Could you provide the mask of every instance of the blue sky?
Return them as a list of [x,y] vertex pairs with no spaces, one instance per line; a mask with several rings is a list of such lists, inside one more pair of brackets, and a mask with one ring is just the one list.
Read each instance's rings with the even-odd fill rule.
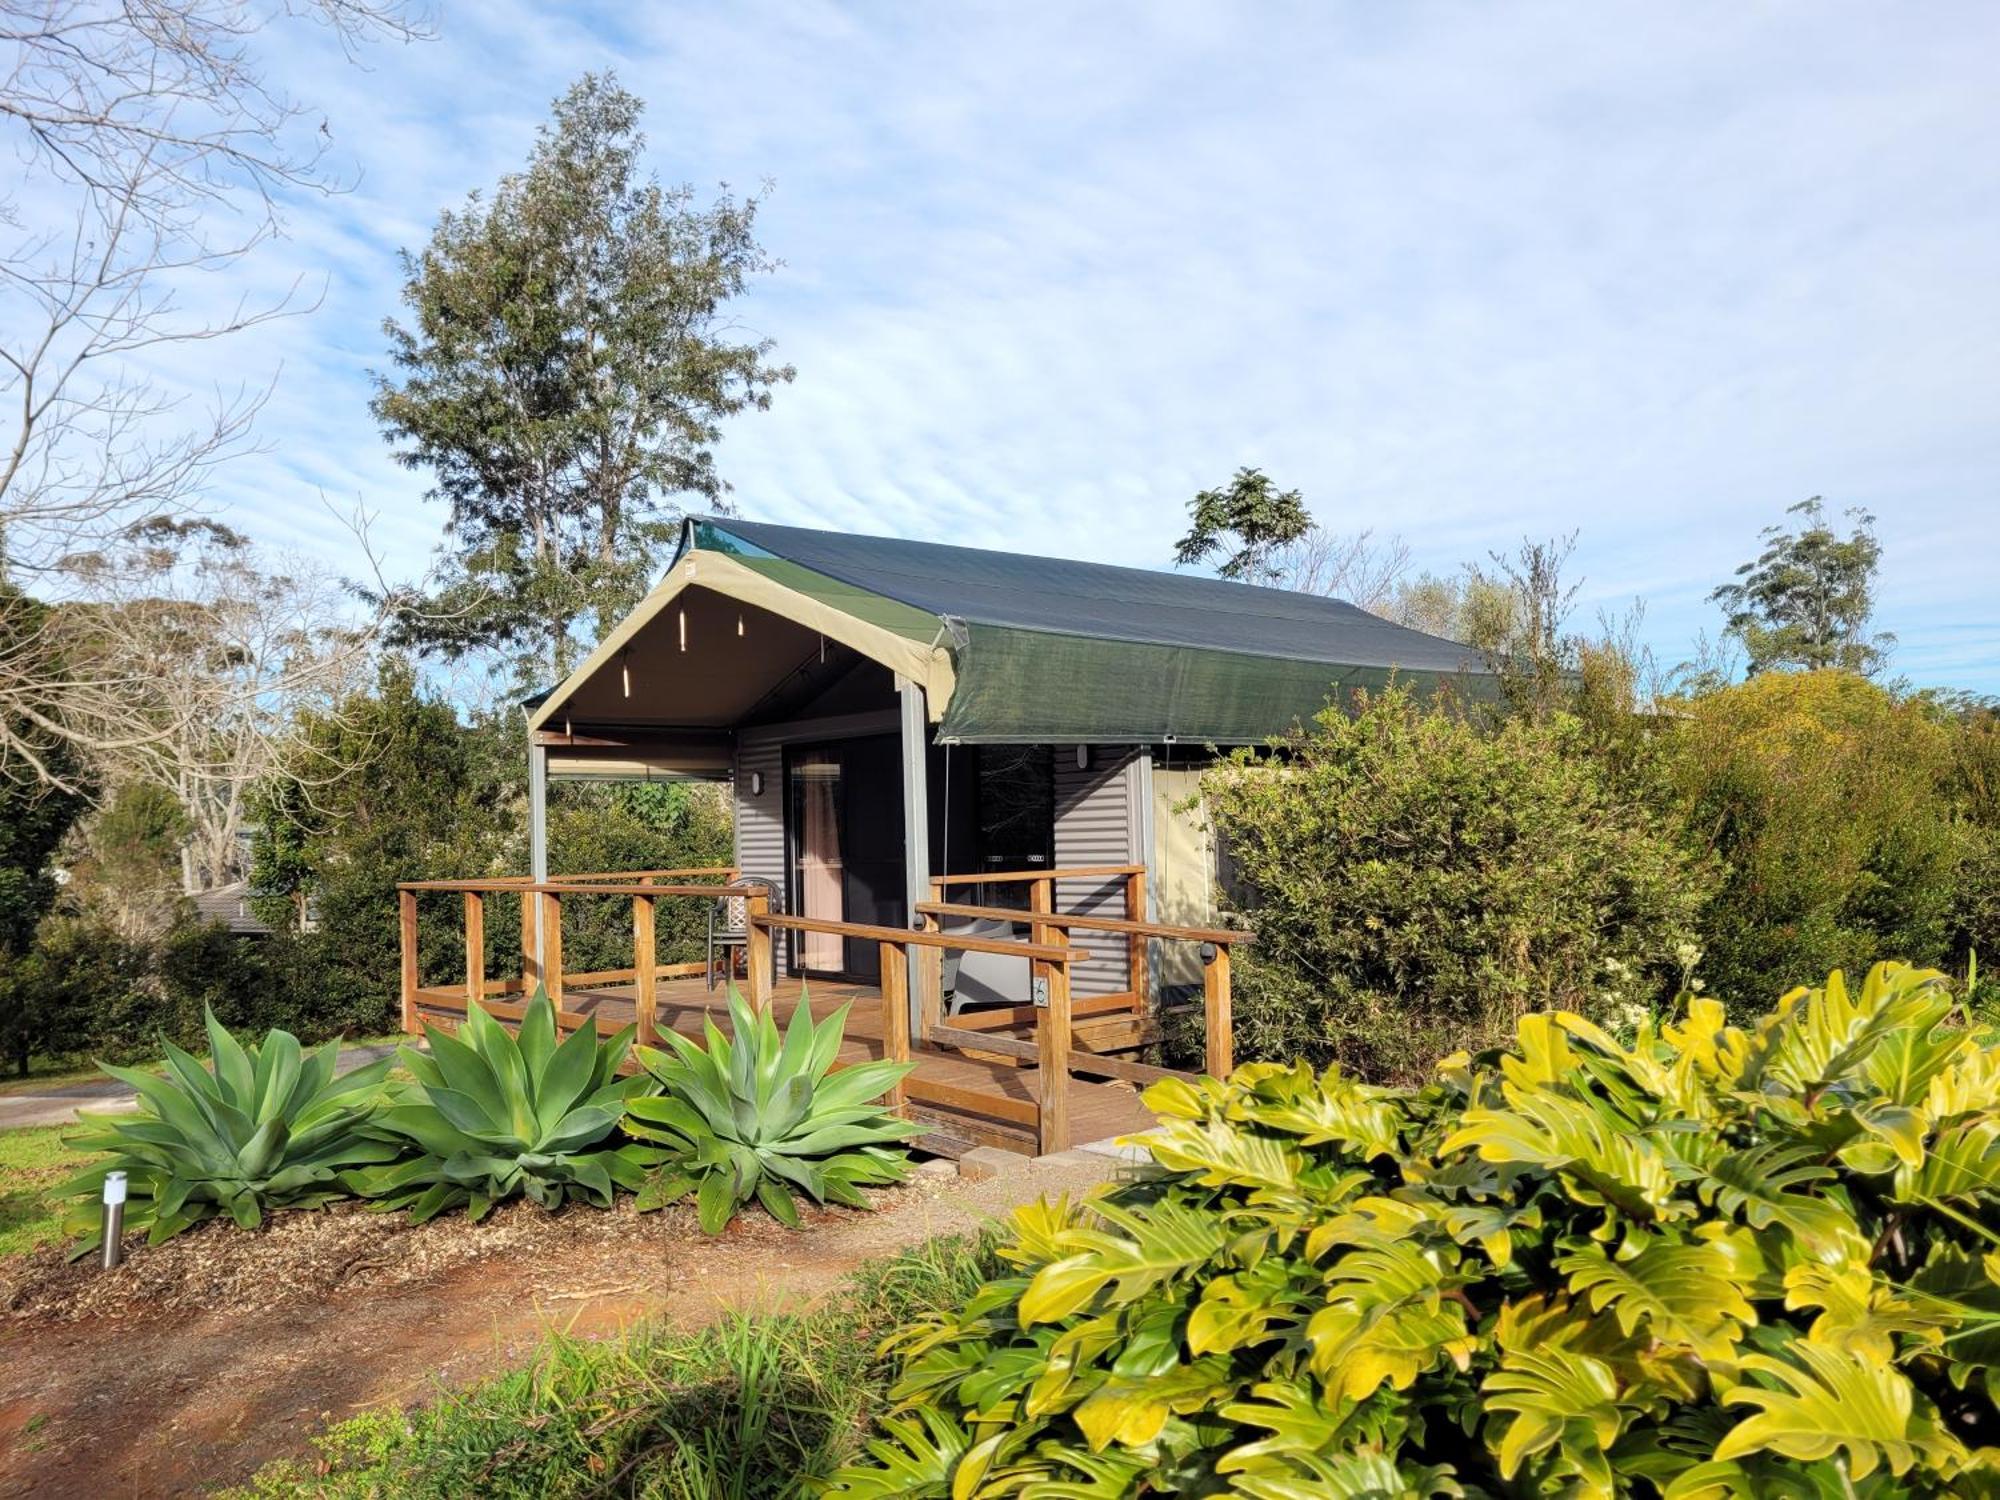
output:
[[1885,547],[1879,623],[1901,636],[1893,667],[1915,681],[2000,691],[2000,190],[2000,8],[1989,4],[1147,4],[538,6],[446,3],[436,41],[371,51],[357,69],[308,28],[267,37],[276,78],[324,117],[355,190],[291,206],[288,237],[262,251],[229,289],[324,276],[322,307],[175,366],[190,388],[280,372],[257,454],[223,476],[216,501],[260,537],[343,561],[354,548],[321,504],[366,505],[392,567],[419,572],[443,522],[420,477],[394,467],[365,407],[398,286],[395,251],[422,243],[438,210],[522,161],[551,98],[582,70],[611,68],[647,102],[653,161],[667,180],[773,186],[763,238],[786,263],[739,310],[799,371],[771,409],[733,424],[719,456],[746,516],[1157,566],[1166,563],[1191,493],[1250,463],[1303,492],[1325,526],[1402,533],[1432,569],[1576,527],[1586,614],[1645,598],[1648,637],[1670,662],[1719,619],[1705,595],[1754,549],[1757,529],[1809,494],[1875,511]]

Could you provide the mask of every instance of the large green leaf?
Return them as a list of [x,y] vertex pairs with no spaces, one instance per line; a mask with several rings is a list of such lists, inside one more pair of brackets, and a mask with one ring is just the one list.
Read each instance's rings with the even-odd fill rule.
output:
[[1784,1358],[1752,1353],[1743,1360],[1745,1371],[1770,1377],[1771,1386],[1740,1385],[1723,1397],[1726,1404],[1757,1406],[1757,1413],[1741,1422],[1718,1444],[1713,1458],[1726,1461],[1763,1452],[1809,1463],[1844,1451],[1849,1474],[1864,1479],[1880,1465],[1901,1476],[1920,1462],[1955,1464],[1968,1457],[1962,1443],[1940,1426],[1929,1404],[1895,1368],[1859,1352],[1799,1340],[1788,1345]]
[[1557,1259],[1578,1297],[1594,1310],[1608,1310],[1626,1335],[1642,1332],[1657,1344],[1684,1345],[1703,1361],[1725,1365],[1733,1362],[1742,1330],[1758,1321],[1756,1312],[1736,1286],[1727,1256],[1713,1244],[1675,1242],[1652,1237],[1636,1237],[1613,1256],[1598,1244],[1587,1244]]

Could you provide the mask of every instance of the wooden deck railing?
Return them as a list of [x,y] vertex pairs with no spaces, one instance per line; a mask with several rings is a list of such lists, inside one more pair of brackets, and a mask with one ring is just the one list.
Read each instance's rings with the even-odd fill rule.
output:
[[[1073,1000],[1072,969],[1092,955],[1070,943],[1076,930],[1124,934],[1143,967],[1145,945],[1154,940],[1196,942],[1203,947],[1207,1071],[1223,1076],[1232,1067],[1229,968],[1231,947],[1250,938],[1242,931],[1185,927],[1050,910],[1056,879],[1144,875],[1130,866],[1009,873],[1000,877],[941,877],[940,887],[996,879],[1025,879],[1038,890],[1037,907],[1025,910],[936,901],[919,904],[917,931],[787,915],[771,911],[768,886],[735,880],[729,869],[667,870],[603,877],[569,876],[538,882],[512,876],[470,881],[415,881],[400,885],[402,1026],[414,1034],[422,1009],[461,1014],[473,1000],[501,1020],[518,1022],[526,1011],[520,1000],[541,984],[551,997],[563,1032],[597,1023],[564,1003],[571,994],[592,988],[630,986],[639,1040],[657,1044],[659,979],[703,972],[704,964],[658,964],[656,910],[660,900],[744,898],[749,1002],[760,1011],[772,1003],[774,934],[781,932],[817,933],[878,944],[882,1053],[893,1061],[909,1061],[934,1048],[1015,1060],[1038,1070],[1031,1100],[910,1074],[895,1092],[895,1107],[920,1104],[1030,1130],[1042,1153],[1068,1148],[1071,1077],[1114,1078],[1141,1084],[1187,1074],[1077,1047],[1076,1021],[1116,1014],[1132,1004],[1124,994]],[[1029,964],[1032,1003],[944,1021],[937,958],[952,950],[1018,957]],[[561,942],[565,899],[623,897],[631,902],[633,963],[629,969],[566,973]],[[418,897],[426,893],[457,892],[464,902],[464,984],[422,986],[418,950]],[[519,979],[493,979],[485,970],[486,897],[497,894],[521,898],[524,968]],[[988,918],[1028,924],[1028,939],[942,932],[939,918]],[[916,966],[920,986],[913,1033],[908,954],[929,959]],[[1033,1021],[1033,1040],[1005,1034],[1001,1028]]]
[[[1203,968],[1204,1070],[1214,1077],[1226,1077],[1233,1069],[1233,1026],[1231,980],[1231,956],[1234,946],[1252,941],[1252,934],[1244,930],[1182,926],[1083,914],[1044,913],[944,902],[919,903],[918,914],[934,929],[942,917],[1026,922],[1037,941],[1045,932],[1064,936],[1073,931],[1101,931],[1125,934],[1132,943],[1140,945],[1156,940],[1198,944]],[[1077,1070],[1142,1081],[1169,1075],[1174,1071],[1087,1055],[1076,1063]]]
[[[931,876],[931,902],[941,904],[950,901],[949,890],[966,886],[1023,885],[1027,888],[1029,912],[1056,913],[1056,886],[1059,881],[1091,880],[1122,883],[1125,920],[1142,923],[1146,916],[1147,901],[1146,868],[1142,865],[1121,865],[1057,867],[993,872],[976,872]],[[1126,946],[1127,986],[1132,1011],[1143,1011],[1149,986],[1148,953],[1145,938],[1130,935]]]
[[[484,1001],[490,996],[527,995],[542,986],[560,1013],[568,989],[630,984],[634,987],[640,1040],[658,1042],[656,1008],[657,980],[704,972],[705,963],[659,964],[657,957],[656,903],[661,899],[686,898],[711,901],[723,896],[742,896],[750,913],[768,907],[769,887],[756,883],[733,884],[733,867],[643,871],[621,876],[567,875],[539,883],[519,876],[467,881],[425,880],[399,884],[402,1029],[414,1033],[420,1002]],[[574,973],[566,972],[563,957],[563,912],[565,897],[625,896],[632,902],[632,967]],[[456,892],[464,898],[464,985],[422,987],[418,943],[418,896],[425,892]],[[522,973],[517,979],[492,980],[485,971],[485,898],[497,894],[520,898]],[[754,932],[749,943],[753,992],[761,971],[766,995],[770,980],[768,947],[760,972]]]

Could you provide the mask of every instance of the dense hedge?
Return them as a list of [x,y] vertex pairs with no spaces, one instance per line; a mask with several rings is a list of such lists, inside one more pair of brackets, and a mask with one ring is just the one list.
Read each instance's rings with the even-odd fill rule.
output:
[[1643,713],[1578,694],[1576,714],[1516,715],[1493,725],[1403,692],[1360,698],[1269,752],[1240,753],[1206,777],[1207,806],[1244,880],[1236,901],[1260,939],[1242,958],[1237,1021],[1240,1056],[1342,1062],[1379,1081],[1414,1078],[1443,1051],[1487,1045],[1527,1007],[1557,1004],[1626,1028],[1693,977],[1725,995],[1776,994],[1791,974],[1864,967],[1890,953],[1965,976],[2000,945],[2000,720],[1993,712],[1897,693],[1847,672],[1771,673]]
[[1714,864],[1679,846],[1663,816],[1623,799],[1592,756],[1578,720],[1511,718],[1490,732],[1460,715],[1396,691],[1360,699],[1353,714],[1332,710],[1281,746],[1277,759],[1241,754],[1206,778],[1207,800],[1243,882],[1257,939],[1240,958],[1236,1022],[1239,1056],[1341,1063],[1377,1079],[1416,1079],[1453,1047],[1489,1045],[1507,1036],[1521,1013],[1555,1005],[1606,1020],[1673,987],[1695,935],[1695,916],[1715,879]]

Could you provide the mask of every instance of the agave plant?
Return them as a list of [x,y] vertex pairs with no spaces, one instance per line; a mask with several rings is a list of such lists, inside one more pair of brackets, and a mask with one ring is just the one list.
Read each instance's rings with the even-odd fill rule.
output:
[[1424,1090],[1372,1089],[1334,1070],[1252,1063],[1226,1081],[1162,1081],[1151,1088],[1153,1174],[1078,1204],[1020,1208],[1006,1255],[1018,1273],[898,1335],[899,1379],[866,1459],[836,1476],[829,1493],[851,1497],[1119,1495],[1643,1497],[1647,1500],[2000,1495],[2000,1036],[1961,1024],[1943,975],[1884,964],[1854,993],[1837,973],[1739,1029],[1716,1001],[1693,996],[1667,1025],[1646,1021],[1629,1047],[1572,1013],[1525,1016],[1511,1051],[1448,1059]]
[[861,1186],[900,1183],[908,1173],[907,1156],[897,1145],[923,1131],[876,1102],[910,1070],[910,1064],[871,1060],[834,1072],[849,1007],[845,1005],[815,1024],[804,992],[782,1037],[769,1011],[754,1015],[733,986],[727,994],[733,1041],[705,1019],[706,1047],[668,1031],[671,1053],[642,1047],[638,1056],[662,1090],[628,1102],[624,1129],[635,1137],[661,1143],[666,1162],[641,1191],[639,1209],[659,1208],[695,1193],[702,1229],[717,1234],[752,1197],[787,1227],[801,1222],[795,1190],[817,1202],[866,1207]]
[[352,1174],[353,1186],[388,1209],[408,1208],[413,1223],[464,1205],[476,1222],[500,1202],[521,1194],[552,1211],[573,1195],[607,1208],[617,1187],[637,1190],[658,1154],[636,1146],[606,1144],[616,1130],[628,1095],[649,1085],[643,1075],[617,1076],[630,1048],[632,1027],[601,1041],[592,1028],[582,1028],[557,1045],[554,1006],[539,987],[520,1021],[518,1038],[474,1001],[456,1037],[426,1025],[428,1055],[405,1046],[399,1056],[414,1079],[377,1120],[378,1131],[416,1154],[409,1160]]
[[101,1065],[105,1073],[137,1090],[142,1107],[133,1115],[85,1114],[89,1129],[66,1142],[77,1149],[106,1153],[108,1158],[66,1183],[60,1192],[78,1199],[66,1215],[66,1227],[81,1238],[72,1259],[101,1244],[99,1202],[106,1173],[117,1170],[128,1173],[127,1229],[145,1229],[153,1245],[202,1220],[225,1213],[243,1228],[257,1228],[273,1210],[319,1207],[347,1194],[340,1179],[346,1169],[394,1159],[398,1149],[368,1132],[391,1060],[384,1058],[338,1076],[338,1041],[305,1053],[291,1034],[273,1029],[260,1044],[240,1045],[210,1012],[205,1021],[212,1056],[209,1065],[167,1042],[165,1074]]

